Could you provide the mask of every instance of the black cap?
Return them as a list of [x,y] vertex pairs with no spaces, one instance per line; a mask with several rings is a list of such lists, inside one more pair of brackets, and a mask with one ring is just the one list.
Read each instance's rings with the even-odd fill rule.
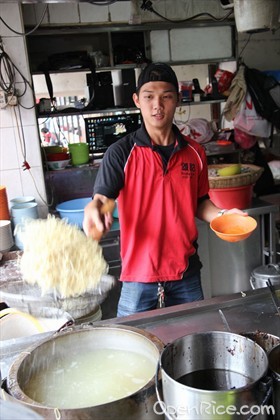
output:
[[156,62],[157,63],[152,63],[146,66],[142,71],[139,76],[137,85],[136,92],[139,93],[141,87],[145,84],[149,82],[155,81],[159,81],[171,83],[175,87],[177,94],[179,91],[178,81],[176,75],[172,68],[168,65],[164,63]]

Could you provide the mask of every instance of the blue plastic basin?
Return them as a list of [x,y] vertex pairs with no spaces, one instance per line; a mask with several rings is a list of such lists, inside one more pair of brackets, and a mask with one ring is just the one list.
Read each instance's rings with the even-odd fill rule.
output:
[[82,198],[71,200],[64,202],[61,203],[56,206],[56,210],[59,214],[62,219],[66,219],[69,224],[77,225],[78,227],[82,228],[83,219],[84,215],[84,210],[85,206],[92,200],[91,196],[86,198]]
[[[56,206],[56,210],[59,214],[62,219],[67,219],[67,223],[76,225],[80,228],[82,228],[83,219],[84,215],[84,207],[92,200],[91,197],[75,199],[61,203]],[[112,230],[116,230],[119,229],[118,214],[117,201],[113,214],[114,221],[112,226]]]

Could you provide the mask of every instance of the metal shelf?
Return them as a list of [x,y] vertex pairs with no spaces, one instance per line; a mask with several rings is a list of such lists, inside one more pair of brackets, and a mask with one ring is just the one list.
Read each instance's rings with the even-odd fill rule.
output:
[[[136,113],[140,113],[139,109],[135,107],[130,108],[113,108],[92,110],[74,109],[74,108],[66,112],[62,110],[59,110],[56,112],[36,114],[38,118],[51,118],[64,116],[79,115],[84,115],[91,116],[89,115],[100,116],[106,116]],[[178,107],[198,105],[206,105],[217,104],[221,103],[225,101],[225,99],[220,99],[218,100],[211,100],[196,102],[190,101],[192,102],[181,102]]]
[[[75,35],[100,33],[117,32],[136,32],[156,30],[163,30],[174,29],[174,23],[170,22],[156,22],[152,23],[145,23],[137,25],[128,25],[125,23],[109,23],[100,25],[96,24],[92,25],[78,24],[72,23],[71,26],[67,25],[63,25],[57,26],[53,25],[41,25],[32,35],[32,37],[38,37],[46,35],[56,35],[75,34]],[[176,23],[176,28],[200,27],[219,26],[223,26],[228,25],[234,27],[235,23],[234,20],[219,21],[207,20],[202,19],[198,21],[187,21],[189,22]],[[30,26],[25,25],[26,32],[34,28]]]
[[67,108],[72,110],[65,112],[62,110],[58,110],[58,112],[45,113],[37,114],[37,118],[46,118],[65,117],[73,115],[78,115],[90,117],[93,116],[97,117],[102,116],[122,115],[127,114],[134,114],[140,113],[139,109],[135,107],[133,108],[114,108],[91,110],[87,109],[87,110],[71,108]]

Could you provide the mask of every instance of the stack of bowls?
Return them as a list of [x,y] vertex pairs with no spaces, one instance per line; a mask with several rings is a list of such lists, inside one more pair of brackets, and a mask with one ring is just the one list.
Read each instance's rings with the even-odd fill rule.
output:
[[70,159],[68,160],[64,160],[48,162],[47,163],[50,169],[55,170],[60,170],[64,169],[69,165],[70,161]]
[[0,220],[0,251],[2,252],[6,252],[10,250],[14,244],[13,238],[11,225],[11,221],[9,220]]
[[35,203],[35,197],[31,196],[19,196],[10,200],[11,207],[15,206],[16,205],[20,205],[24,204],[24,205],[28,203]]
[[49,154],[56,153],[64,152],[64,148],[62,146],[58,146],[55,145],[51,146],[45,146],[42,148],[43,150],[44,155],[48,156]]
[[66,168],[66,166],[68,166],[70,162],[70,157],[68,153],[66,152],[61,152],[57,153],[51,153],[47,155],[47,164],[50,169],[55,170],[60,170]]

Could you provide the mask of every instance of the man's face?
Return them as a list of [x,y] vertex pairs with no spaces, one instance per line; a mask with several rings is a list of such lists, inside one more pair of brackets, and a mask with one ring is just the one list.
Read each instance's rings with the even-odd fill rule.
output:
[[147,129],[163,129],[170,126],[173,121],[175,111],[179,101],[179,96],[176,91],[174,86],[170,83],[158,81],[146,83],[142,86],[138,95],[134,93],[133,97],[135,104],[141,111],[144,122]]

